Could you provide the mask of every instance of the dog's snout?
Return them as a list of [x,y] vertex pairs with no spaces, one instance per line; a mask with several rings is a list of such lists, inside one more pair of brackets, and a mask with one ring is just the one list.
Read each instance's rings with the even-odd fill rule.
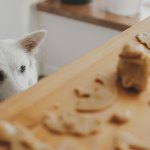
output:
[[6,77],[5,73],[2,71],[0,71],[0,82],[4,81]]

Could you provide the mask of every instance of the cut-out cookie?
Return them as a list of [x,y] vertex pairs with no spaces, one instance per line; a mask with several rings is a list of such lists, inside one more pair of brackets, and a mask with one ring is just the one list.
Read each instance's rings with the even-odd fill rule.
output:
[[118,72],[118,78],[120,81],[122,86],[127,89],[132,89],[137,91],[140,92],[146,89],[148,83],[148,79],[150,71],[150,67],[149,63],[150,59],[150,54],[147,50],[143,45],[138,43],[138,42],[133,41],[125,45],[120,55],[120,59],[118,63],[117,74]]
[[107,108],[108,107],[114,104],[114,97],[110,91],[106,89],[102,89],[99,91],[97,91],[92,94],[92,97],[86,100],[81,100],[77,103],[76,110],[82,112],[91,112],[100,111]]
[[78,99],[77,105],[76,106],[76,110],[82,112],[93,112],[100,111],[104,109],[105,109],[113,104],[114,104],[115,100],[115,98],[114,89],[108,84],[106,79],[100,75],[97,75],[94,81],[98,84],[95,88],[94,86],[91,92],[91,96],[89,98],[85,99]]
[[115,112],[114,112],[111,117],[109,121],[110,123],[120,125],[126,123],[130,120],[131,116],[131,113],[129,111],[125,111],[119,110]]
[[0,121],[0,147],[1,145],[4,146],[5,144],[6,150],[8,147],[8,150],[46,150],[46,148],[44,144],[40,141],[34,137],[34,136],[29,130],[22,126],[18,124],[15,125],[15,126],[5,121]]
[[80,116],[79,114],[72,113],[66,112],[68,113],[55,114],[57,113],[51,113],[46,116],[45,115],[44,122],[43,122],[46,127],[52,131],[57,133],[64,134],[70,134],[82,136],[90,135],[99,132],[99,128],[100,122],[97,118],[96,120],[93,116],[88,115],[84,116]]
[[148,33],[141,33],[136,36],[136,37],[141,44],[144,44],[150,51],[150,32],[146,32]]
[[148,141],[147,142],[142,139],[140,139],[133,135],[129,133],[123,132],[125,133],[121,133],[116,136],[114,140],[114,142],[115,150],[131,150],[129,149],[134,150],[150,150],[150,145]]

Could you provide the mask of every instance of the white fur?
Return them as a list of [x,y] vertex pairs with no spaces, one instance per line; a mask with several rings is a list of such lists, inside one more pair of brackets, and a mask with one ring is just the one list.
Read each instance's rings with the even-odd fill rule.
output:
[[[38,52],[38,48],[42,43],[46,33],[44,30],[40,30],[40,31],[35,32],[24,36],[21,38],[17,40],[17,39],[6,40],[0,41],[0,71],[3,71],[6,76],[6,78],[4,81],[0,82],[0,100],[4,99],[17,93],[27,89],[36,83],[37,83],[38,76],[37,72],[36,63],[34,56],[34,53]],[[32,40],[37,43],[36,47],[32,48],[29,52],[28,49],[21,43],[23,40],[28,42],[30,40]],[[26,66],[26,69],[24,73],[22,73],[20,72],[20,68],[22,65]]]

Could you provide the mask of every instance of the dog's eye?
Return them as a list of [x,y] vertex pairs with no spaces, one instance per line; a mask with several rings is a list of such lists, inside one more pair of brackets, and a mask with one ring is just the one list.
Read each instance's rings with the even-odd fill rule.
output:
[[0,82],[4,81],[6,77],[3,71],[0,71]]
[[26,66],[22,65],[20,68],[20,72],[23,73],[25,72]]

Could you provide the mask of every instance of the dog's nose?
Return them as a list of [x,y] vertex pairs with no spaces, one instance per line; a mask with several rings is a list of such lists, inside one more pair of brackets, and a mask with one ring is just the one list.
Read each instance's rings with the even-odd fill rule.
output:
[[3,71],[0,71],[0,82],[4,81],[5,80],[6,76]]

